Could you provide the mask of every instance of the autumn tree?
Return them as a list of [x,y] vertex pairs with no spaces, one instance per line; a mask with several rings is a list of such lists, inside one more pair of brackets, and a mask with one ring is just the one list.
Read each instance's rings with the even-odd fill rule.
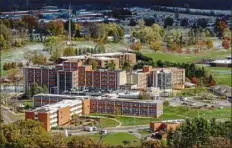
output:
[[207,46],[208,49],[212,49],[214,45],[213,46],[213,41],[211,40],[209,40],[206,42]]
[[37,28],[38,27],[38,23],[35,17],[33,16],[28,15],[24,15],[22,19],[22,23],[23,21],[26,25],[27,23],[27,26],[30,31],[34,28]]
[[141,43],[139,42],[141,41],[136,41],[138,42],[133,43],[130,48],[133,50],[139,51],[142,47]]
[[98,62],[95,60],[89,58],[89,59],[86,60],[86,64],[91,65],[92,65],[92,69],[95,70],[98,68]]
[[150,43],[150,48],[155,51],[160,51],[161,49],[161,43],[159,42],[154,42]]
[[52,21],[47,24],[46,27],[47,32],[48,32],[52,35],[58,36],[56,35],[62,35],[64,30],[64,23],[62,21],[58,20],[59,21]]
[[42,54],[35,52],[34,52],[31,58],[32,63],[36,65],[45,65],[47,61],[46,55],[45,57],[43,54]]
[[221,37],[223,33],[224,29],[228,27],[228,25],[227,21],[223,18],[221,19],[217,18],[215,24],[215,31],[217,34],[217,36]]
[[50,134],[45,131],[40,122],[39,122],[32,120],[21,120],[13,123],[2,125],[1,130],[1,143],[3,146],[4,147],[15,148],[38,147],[42,148],[46,148],[51,146],[52,140]]

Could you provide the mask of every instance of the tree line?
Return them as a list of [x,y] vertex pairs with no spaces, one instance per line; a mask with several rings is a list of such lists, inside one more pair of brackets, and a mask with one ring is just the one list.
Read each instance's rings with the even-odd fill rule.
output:
[[[121,145],[117,146],[113,146],[105,145],[102,141],[96,142],[90,138],[85,136],[76,136],[66,137],[60,133],[50,133],[45,131],[42,127],[40,122],[32,120],[21,120],[16,122],[8,124],[1,124],[0,141],[0,147],[9,148],[49,148],[112,148],[118,148],[125,147],[129,146],[130,141],[124,140]],[[141,143],[137,146],[132,146],[135,148],[181,148],[185,147],[208,148],[226,148],[231,147],[230,138],[231,140],[231,121],[223,122],[218,122],[214,119],[208,120],[200,118],[196,118],[192,119],[188,119],[183,123],[175,131],[171,129],[167,131],[167,145],[163,141],[158,140],[150,141],[141,140]]]

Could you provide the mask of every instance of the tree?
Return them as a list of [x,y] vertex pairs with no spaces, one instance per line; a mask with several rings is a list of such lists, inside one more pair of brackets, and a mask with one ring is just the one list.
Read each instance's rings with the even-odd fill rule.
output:
[[137,24],[138,23],[134,20],[136,19],[130,19],[129,26],[136,26]]
[[10,19],[3,19],[3,23],[7,28],[11,28],[11,24],[9,20]]
[[91,65],[92,65],[92,69],[95,70],[97,70],[98,66],[98,62],[95,60],[91,59],[87,59],[86,62],[86,64]]
[[115,61],[111,61],[111,62],[107,64],[107,69],[111,70],[115,70],[115,66],[116,66],[114,62]]
[[185,18],[181,20],[180,25],[180,26],[187,27],[189,24],[189,20],[186,18]]
[[198,26],[202,28],[206,28],[208,24],[208,20],[204,18],[201,18],[197,20],[197,26]]
[[129,140],[125,140],[122,142],[125,146],[130,144],[130,141]]
[[76,54],[76,49],[75,49],[71,47],[68,47],[64,50],[63,55],[64,56],[75,56]]
[[170,102],[169,104],[169,101],[164,101],[163,105],[165,106],[169,106]]
[[151,18],[146,18],[144,19],[145,25],[146,26],[151,26],[155,23],[155,19]]
[[56,35],[62,35],[64,30],[64,25],[62,21],[53,21],[49,22],[46,26],[46,28],[47,32],[48,32],[52,35],[58,36]]
[[212,49],[213,47],[213,41],[211,40],[209,40],[206,42],[207,46],[208,49]]
[[64,134],[60,133],[53,133],[52,137],[52,141],[51,148],[61,148],[66,146],[66,141],[64,140],[66,140],[64,136]]
[[35,147],[45,148],[50,147],[52,141],[49,133],[47,133],[41,125],[41,123],[33,120],[21,120],[10,124],[6,124],[1,127],[1,134],[4,136],[0,136],[4,138],[4,140],[3,147],[16,148]]
[[5,50],[7,47],[6,43],[7,45],[7,43],[3,35],[0,35],[0,50]]
[[48,36],[44,42],[44,45],[46,50],[50,51],[50,54],[52,50],[54,45],[58,43],[60,40],[60,38],[53,36],[49,37]]
[[229,49],[230,47],[230,45],[228,41],[224,40],[223,41],[222,45],[225,49]]
[[7,28],[3,23],[1,24],[0,25],[1,31],[0,32],[0,36],[3,36],[6,42],[10,42],[12,36],[10,28]]
[[25,25],[26,23],[28,28],[31,32],[33,28],[37,28],[38,27],[38,23],[35,18],[34,16],[26,15],[24,15],[22,19],[22,23],[23,21]]
[[138,41],[136,42],[131,45],[131,49],[134,50],[139,51],[142,47],[141,43]]
[[150,94],[146,92],[140,92],[139,97],[139,99],[144,100],[150,100],[151,98]]
[[[76,35],[76,31],[80,29],[78,27],[72,20],[71,22],[71,36],[72,36]],[[68,33],[69,31],[69,21],[66,21],[64,24],[64,28]]]
[[17,68],[13,68],[9,70],[8,71],[8,78],[12,80],[14,80],[16,76],[20,74],[20,70]]
[[164,27],[166,28],[168,26],[173,26],[173,21],[174,23],[173,18],[169,17],[167,17],[164,22]]
[[127,61],[123,63],[122,69],[128,71],[132,70],[131,69],[131,66],[129,62],[127,62]]
[[94,147],[94,143],[90,138],[86,137],[72,136],[67,142],[67,144],[68,148],[83,148]]
[[24,67],[23,66],[23,63],[21,62],[19,62],[17,66],[20,68]]
[[[172,130],[168,132],[167,140],[168,142],[168,146],[171,147],[203,147],[207,146],[212,147],[212,145],[208,145],[211,143],[211,138],[223,137],[224,138],[229,140],[230,136],[229,134],[228,134],[231,127],[231,121],[227,122],[227,123],[211,121],[201,118],[196,118],[192,119],[186,119],[185,123],[180,124],[182,125],[174,131]],[[223,129],[225,130],[220,130]]]
[[138,22],[138,26],[142,28],[146,25],[145,24],[144,20],[139,20]]
[[161,43],[159,42],[154,42],[150,43],[150,48],[156,51],[160,51],[161,49]]
[[96,44],[95,49],[95,50],[99,52],[96,53],[105,53],[105,48],[103,44],[98,44],[100,43]]
[[222,36],[224,29],[228,27],[228,25],[227,21],[223,18],[221,19],[217,18],[215,24],[215,33],[217,33],[217,36],[220,37]]
[[48,93],[49,91],[47,87],[47,86],[44,85],[43,87],[39,86],[36,82],[35,85],[34,83],[28,91],[28,94],[31,96],[33,96],[40,93]]
[[31,59],[32,63],[38,65],[45,65],[47,61],[46,56],[45,56],[42,54],[40,54],[36,52],[34,52]]

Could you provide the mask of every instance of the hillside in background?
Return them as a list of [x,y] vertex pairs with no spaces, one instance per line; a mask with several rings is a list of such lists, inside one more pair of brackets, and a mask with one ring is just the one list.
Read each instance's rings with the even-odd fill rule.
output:
[[187,3],[191,8],[210,9],[227,9],[227,10],[232,8],[232,1],[230,0],[2,0],[0,1],[1,5],[1,11],[11,10],[15,10],[15,9],[19,10],[32,9],[36,9],[42,7],[40,6],[49,5],[58,5],[59,7],[63,7],[66,3],[66,6],[69,2],[73,5],[91,4],[100,5],[103,7],[106,6],[118,6],[118,7],[122,6],[126,6],[131,5],[129,6],[137,5],[144,6],[157,5],[170,6],[185,7]]

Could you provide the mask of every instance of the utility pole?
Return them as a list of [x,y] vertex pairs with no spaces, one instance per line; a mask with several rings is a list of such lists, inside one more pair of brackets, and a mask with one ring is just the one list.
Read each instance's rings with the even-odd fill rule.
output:
[[72,36],[71,31],[71,4],[69,4],[69,43],[71,46],[71,34]]

